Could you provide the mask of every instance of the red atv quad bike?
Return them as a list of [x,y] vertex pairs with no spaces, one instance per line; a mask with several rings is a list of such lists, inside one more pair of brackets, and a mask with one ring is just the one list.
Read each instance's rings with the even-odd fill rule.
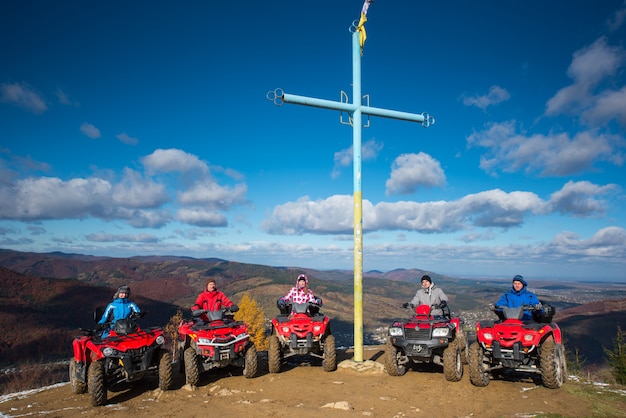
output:
[[[107,389],[121,382],[132,382],[140,380],[148,373],[154,373],[158,375],[159,386],[160,390],[169,390],[172,386],[172,364],[170,352],[165,348],[166,338],[161,327],[152,327],[143,329],[138,326],[137,319],[144,316],[147,312],[131,313],[129,318],[117,321],[106,337],[102,338],[103,327],[99,326],[97,330],[81,329],[85,334],[75,337],[72,344],[74,356],[70,361],[69,370],[71,389],[73,393],[78,394],[90,392],[92,406],[101,406],[107,402]],[[103,309],[97,309],[94,315],[94,319],[98,319]],[[108,329],[111,324],[103,324]]]
[[286,358],[294,356],[310,356],[322,359],[322,369],[328,372],[336,370],[337,366],[336,360],[335,339],[331,333],[329,317],[319,312],[322,302],[320,298],[316,298],[317,303],[295,303],[289,304],[279,298],[278,306],[282,313],[272,320],[272,332],[269,338],[268,363],[270,373],[276,373],[280,372],[282,362]]
[[[257,350],[248,333],[247,325],[241,321],[235,321],[231,315],[238,310],[237,304],[230,307],[214,311],[206,310],[197,310],[192,312],[193,319],[184,319],[179,326],[179,351],[181,355],[181,365],[186,376],[186,382],[191,385],[196,386],[199,381],[200,374],[214,368],[223,368],[230,365],[243,368],[243,374],[247,379],[255,376],[257,372]],[[209,321],[204,321],[198,317],[205,313]]]
[[[415,313],[407,320],[396,320],[388,327],[388,341],[386,346],[384,363],[387,373],[392,376],[399,376],[404,375],[410,362],[415,364],[428,363],[442,366],[446,380],[455,382],[460,381],[463,375],[463,364],[467,362],[467,342],[463,327],[463,320],[459,317],[452,317],[448,304],[432,305],[433,308],[442,310],[443,316],[431,316],[431,305],[418,305],[415,309]],[[412,304],[406,303],[401,306],[407,308],[414,308]]]
[[[541,374],[542,383],[548,388],[554,389],[562,387],[566,376],[566,369],[565,350],[562,340],[562,333],[557,324],[550,322],[555,311],[550,305],[543,305],[543,308],[532,306],[523,306],[515,308],[497,307],[489,306],[499,317],[501,321],[481,321],[476,324],[477,342],[471,345],[469,351],[469,365],[470,379],[473,385],[481,387],[487,386],[494,374],[500,374],[511,371],[516,372],[537,373]],[[525,310],[530,311],[533,315],[534,320],[525,322],[521,320]]]

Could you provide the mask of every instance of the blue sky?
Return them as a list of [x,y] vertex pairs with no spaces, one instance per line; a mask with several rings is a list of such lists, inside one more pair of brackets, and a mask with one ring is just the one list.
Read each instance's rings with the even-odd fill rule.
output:
[[[275,106],[265,95],[278,87],[291,94],[338,101],[342,91],[352,95],[352,46],[350,26],[359,16],[364,1],[140,1],[7,1],[0,7],[0,248],[40,252],[58,251],[120,257],[161,254],[219,258],[267,265],[353,269],[353,204],[352,127],[340,123],[340,112],[292,104]],[[437,122],[426,129],[417,123],[376,117],[362,131],[364,271],[419,268],[449,275],[626,280],[626,221],[624,156],[626,149],[626,5],[625,1],[524,1],[437,2],[378,0],[369,7],[362,64],[362,93],[370,95],[370,106],[433,116]]]

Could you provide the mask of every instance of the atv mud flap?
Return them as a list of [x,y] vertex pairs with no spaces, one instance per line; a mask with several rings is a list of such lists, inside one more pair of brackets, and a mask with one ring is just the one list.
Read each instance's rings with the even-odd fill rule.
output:
[[[87,367],[85,363],[81,362],[75,362],[76,367],[75,370],[75,376],[74,376],[76,380],[83,383],[87,383]],[[76,361],[74,360],[69,360],[72,361]]]

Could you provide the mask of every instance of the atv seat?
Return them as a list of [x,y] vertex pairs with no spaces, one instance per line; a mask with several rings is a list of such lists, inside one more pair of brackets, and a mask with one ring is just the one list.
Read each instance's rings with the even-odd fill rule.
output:
[[317,312],[312,318],[314,322],[322,322],[324,320],[325,316],[324,314]]
[[277,322],[281,323],[288,322],[289,320],[289,315],[283,314],[281,314],[276,317]]
[[211,330],[216,329],[227,328],[231,326],[230,324],[224,323],[216,324],[206,323],[202,321],[198,321],[198,322],[194,324],[191,328],[191,329],[196,331],[203,330]]
[[535,330],[539,330],[545,326],[545,324],[533,321],[525,321],[524,324],[524,328],[529,328]]
[[490,320],[481,320],[483,321],[479,321],[480,327],[483,328],[490,328],[494,326],[495,322],[496,321]]

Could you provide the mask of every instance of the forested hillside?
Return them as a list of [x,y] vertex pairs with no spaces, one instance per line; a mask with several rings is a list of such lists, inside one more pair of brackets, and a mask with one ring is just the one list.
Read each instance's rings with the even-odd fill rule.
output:
[[[69,357],[71,339],[81,327],[93,327],[92,311],[98,306],[107,305],[118,285],[127,284],[131,286],[133,300],[150,313],[143,319],[144,325],[165,325],[179,308],[186,316],[198,293],[203,290],[208,277],[216,278],[219,288],[237,303],[246,292],[257,301],[268,320],[277,313],[276,299],[288,292],[298,274],[304,272],[309,276],[312,288],[324,301],[323,311],[331,318],[338,345],[351,345],[353,329],[353,277],[350,271],[321,271],[291,267],[275,267],[232,262],[213,258],[199,259],[180,257],[147,257],[124,259],[55,253],[45,254],[0,250],[0,304],[0,357],[5,364],[21,360],[35,361]],[[555,319],[563,329],[567,347],[571,352],[578,351],[588,364],[605,362],[604,347],[610,348],[618,325],[626,323],[626,284],[613,284],[610,292],[603,292],[598,284],[546,281],[531,284],[542,300],[558,307]],[[383,335],[391,320],[409,315],[400,305],[412,298],[424,271],[415,269],[365,273],[363,280],[363,315],[366,343],[376,343],[375,333]],[[461,279],[428,272],[449,296],[451,308],[463,317],[470,328],[476,320],[493,316],[485,307],[511,286],[509,281]]]

